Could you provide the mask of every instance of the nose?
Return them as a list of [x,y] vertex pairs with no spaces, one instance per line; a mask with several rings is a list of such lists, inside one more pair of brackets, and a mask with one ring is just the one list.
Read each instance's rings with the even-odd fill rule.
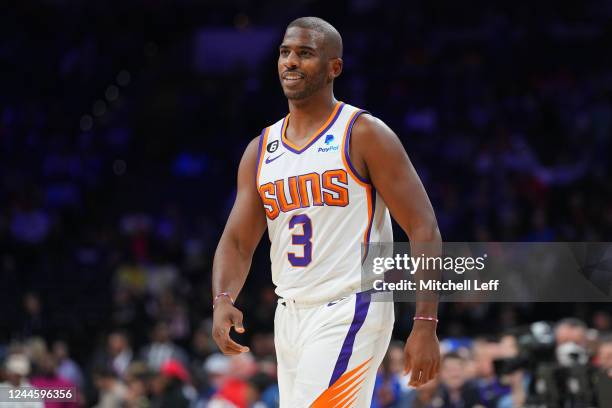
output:
[[292,51],[290,51],[288,55],[285,59],[285,65],[288,69],[292,69],[296,68],[299,64],[299,59],[296,53]]

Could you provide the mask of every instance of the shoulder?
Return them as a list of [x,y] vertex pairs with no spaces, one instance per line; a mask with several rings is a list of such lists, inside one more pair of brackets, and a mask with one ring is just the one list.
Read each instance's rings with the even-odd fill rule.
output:
[[246,147],[244,151],[240,160],[239,169],[239,175],[244,172],[248,172],[253,167],[257,169],[259,161],[260,153],[260,143],[261,137],[257,136],[250,141]]
[[248,158],[256,158],[260,155],[261,144],[263,140],[263,132],[262,134],[254,138],[250,141],[245,149],[243,157]]
[[399,138],[387,124],[380,119],[368,113],[362,113],[357,118],[353,126],[351,133],[351,143],[358,149],[364,146],[372,147],[372,145],[392,143],[395,144],[399,142]]

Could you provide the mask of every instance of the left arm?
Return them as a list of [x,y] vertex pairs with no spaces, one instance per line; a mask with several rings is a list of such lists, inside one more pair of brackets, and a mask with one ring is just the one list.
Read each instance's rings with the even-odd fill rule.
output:
[[[441,237],[433,209],[424,187],[401,142],[395,133],[380,120],[370,115],[362,114],[356,121],[352,130],[350,151],[351,161],[361,176],[370,180],[385,202],[393,217],[409,237],[412,254],[423,253],[427,256],[438,256],[441,251]],[[436,323],[429,321],[415,321],[405,349],[405,370],[412,372],[410,385],[419,386],[434,378],[439,371],[440,357],[439,346],[436,334]],[[416,301],[416,314],[420,316],[437,317],[438,303],[429,296],[427,300]]]

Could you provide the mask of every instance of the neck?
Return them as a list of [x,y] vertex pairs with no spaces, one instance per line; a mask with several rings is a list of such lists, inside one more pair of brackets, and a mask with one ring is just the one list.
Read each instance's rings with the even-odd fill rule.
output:
[[337,102],[331,90],[328,92],[317,93],[307,98],[298,100],[288,100],[289,104],[289,111],[291,115],[291,124],[293,129],[299,129],[310,126],[312,124],[326,119],[334,108]]

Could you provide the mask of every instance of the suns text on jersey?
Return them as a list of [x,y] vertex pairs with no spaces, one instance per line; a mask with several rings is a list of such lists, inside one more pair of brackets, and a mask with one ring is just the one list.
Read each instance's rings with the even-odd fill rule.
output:
[[[263,184],[259,188],[259,194],[263,202],[267,217],[272,220],[276,218],[280,212],[287,212],[312,206],[337,206],[344,207],[349,204],[348,175],[344,169],[328,170],[321,174],[314,172],[290,177]],[[288,189],[290,200],[286,198]]]

